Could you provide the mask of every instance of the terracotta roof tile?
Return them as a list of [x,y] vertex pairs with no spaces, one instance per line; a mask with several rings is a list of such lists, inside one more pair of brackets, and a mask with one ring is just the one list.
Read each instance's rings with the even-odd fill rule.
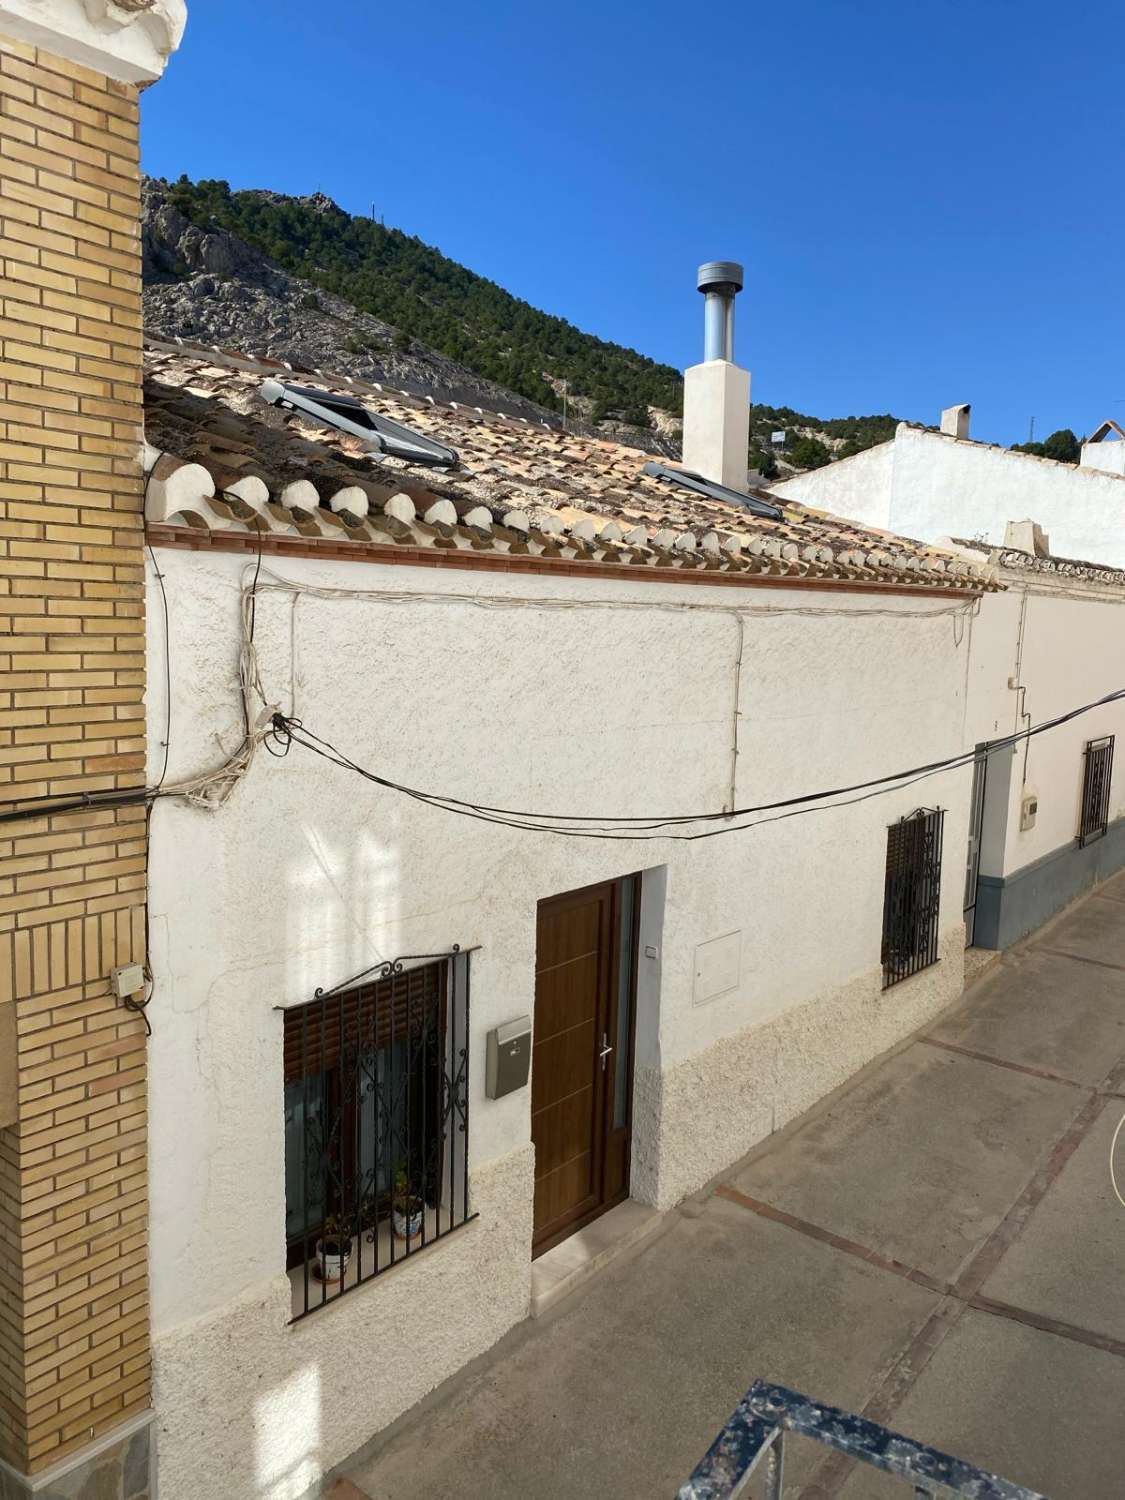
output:
[[289,369],[278,362],[184,344],[153,343],[146,348],[145,416],[150,476],[146,514],[151,522],[227,531],[257,529],[337,539],[345,550],[350,541],[531,553],[569,563],[595,562],[977,589],[999,588],[995,567],[946,550],[858,525],[760,490],[758,495],[784,511],[780,520],[754,515],[737,504],[683,491],[641,471],[651,455],[609,441],[574,438],[558,429],[312,370],[299,372],[306,383],[361,399],[369,408],[459,451],[460,469],[440,472],[372,451],[359,439],[270,406],[258,394],[263,380]]
[[1017,549],[972,539],[950,538],[956,548],[969,552],[994,568],[1037,573],[1072,579],[1119,589],[1125,588],[1125,569],[1053,555],[1042,556]]

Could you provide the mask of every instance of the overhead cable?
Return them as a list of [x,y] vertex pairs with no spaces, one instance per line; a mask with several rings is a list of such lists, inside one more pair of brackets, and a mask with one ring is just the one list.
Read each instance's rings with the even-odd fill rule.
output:
[[[519,810],[476,803],[402,784],[364,767],[327,740],[315,734],[300,721],[276,711],[272,718],[271,738],[276,748],[273,753],[286,753],[294,743],[379,786],[442,810],[524,831],[552,833],[559,836],[624,841],[691,841],[745,830],[826,807],[844,806],[893,792],[943,772],[959,769],[983,757],[976,748],[920,766],[841,787],[826,789],[726,811],[656,817],[652,816],[558,814]],[[1034,726],[991,742],[983,754],[987,756],[1054,729],[1097,708],[1125,699],[1125,687]],[[693,832],[664,832],[694,824],[710,825]],[[751,822],[734,820],[756,818]]]

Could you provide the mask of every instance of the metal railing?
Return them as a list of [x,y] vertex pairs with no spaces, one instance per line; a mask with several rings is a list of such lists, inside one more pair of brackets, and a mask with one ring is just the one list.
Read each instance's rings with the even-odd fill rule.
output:
[[784,1439],[787,1432],[811,1439],[912,1485],[915,1497],[969,1497],[973,1500],[1047,1500],[1044,1496],[849,1412],[821,1404],[785,1387],[757,1381],[749,1390],[687,1483],[678,1491],[677,1500],[733,1500],[748,1493],[746,1487],[764,1459],[766,1500],[782,1500],[784,1480]]
[[294,1319],[309,1315],[470,1221],[468,1168],[470,952],[455,948],[446,954],[410,956],[392,960],[317,995],[312,1003],[284,1011],[284,1033],[287,1259],[295,1290]]
[[940,809],[920,809],[888,827],[882,942],[883,988],[888,988],[937,961],[944,811]]
[[1108,826],[1113,757],[1115,737],[1109,736],[1087,742],[1084,751],[1085,760],[1078,839],[1079,846],[1083,847],[1106,834]]

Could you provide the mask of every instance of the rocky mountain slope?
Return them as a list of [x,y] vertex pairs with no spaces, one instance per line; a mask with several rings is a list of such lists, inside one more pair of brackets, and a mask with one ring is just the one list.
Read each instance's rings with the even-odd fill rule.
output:
[[[564,409],[570,430],[606,436],[664,455],[678,455],[682,381],[677,371],[537,310],[416,239],[367,219],[349,216],[322,193],[297,199],[267,191],[233,192],[224,181],[147,180],[142,194],[146,329],[150,336],[219,344],[531,418],[560,422]],[[891,437],[897,420],[891,415],[822,421],[791,409],[756,405],[753,410],[749,466],[767,478],[828,462]],[[770,443],[775,431],[785,432],[783,447]]]
[[146,332],[150,337],[187,340],[232,347],[310,366],[505,410],[518,415],[553,418],[553,414],[412,339],[402,339],[396,328],[286,271],[238,236],[218,227],[199,228],[167,200],[166,184],[150,179],[144,184],[142,227]]

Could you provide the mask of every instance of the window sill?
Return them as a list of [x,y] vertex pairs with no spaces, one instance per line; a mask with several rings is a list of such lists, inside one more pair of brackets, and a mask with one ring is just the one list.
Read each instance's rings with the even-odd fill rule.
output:
[[906,974],[883,983],[881,993],[884,995],[899,990],[913,980],[940,966],[943,960],[939,957]]
[[[379,1224],[376,1241],[365,1234],[352,1240],[352,1251],[344,1277],[340,1282],[326,1283],[319,1278],[319,1260],[314,1251],[306,1265],[298,1265],[288,1270],[291,1292],[291,1322],[303,1321],[309,1315],[335,1303],[348,1293],[381,1280],[388,1272],[430,1250],[475,1220],[475,1214],[451,1227],[449,1209],[425,1209],[424,1232],[407,1242],[393,1235],[390,1221],[384,1220]],[[307,1273],[307,1310],[306,1305],[306,1269]]]

